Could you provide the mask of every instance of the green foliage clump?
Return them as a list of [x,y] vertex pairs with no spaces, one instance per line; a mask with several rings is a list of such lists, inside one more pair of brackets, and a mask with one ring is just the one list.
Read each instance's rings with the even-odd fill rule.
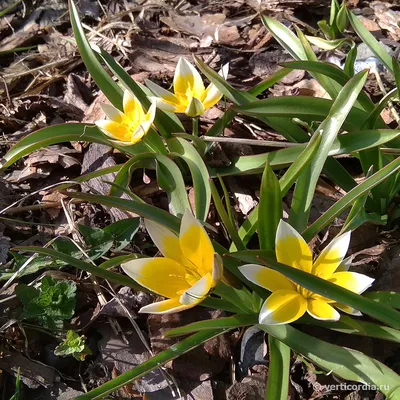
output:
[[43,278],[40,288],[36,288],[20,283],[16,289],[16,294],[19,300],[24,304],[24,309],[20,319],[27,319],[36,320],[42,326],[49,329],[62,329],[64,320],[70,319],[74,314],[76,302],[76,284],[71,281],[58,281],[51,277],[47,276]]
[[55,348],[54,353],[57,356],[64,356],[71,355],[79,361],[84,361],[86,356],[92,354],[91,350],[85,343],[86,337],[83,335],[79,335],[75,331],[69,330],[66,337],[61,344]]

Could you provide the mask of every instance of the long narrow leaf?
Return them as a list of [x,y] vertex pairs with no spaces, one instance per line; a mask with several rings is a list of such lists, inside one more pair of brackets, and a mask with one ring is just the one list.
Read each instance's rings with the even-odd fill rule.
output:
[[375,55],[386,67],[390,71],[392,71],[392,62],[391,58],[383,47],[379,43],[363,24],[352,12],[348,10],[347,12],[347,16],[354,30],[361,39],[371,50]]
[[246,248],[239,237],[236,228],[232,223],[225,209],[222,201],[220,197],[217,189],[213,181],[210,179],[210,184],[211,192],[215,207],[220,218],[228,233],[232,240],[235,244],[237,248],[242,250]]
[[184,139],[180,138],[173,138],[168,140],[168,146],[170,150],[178,155],[186,162],[190,170],[192,176],[195,196],[196,215],[197,219],[204,221],[206,220],[209,211],[211,200],[211,191],[209,183],[210,176],[202,158],[192,145]]
[[366,193],[400,169],[400,157],[387,165],[370,177],[366,179],[339,200],[302,233],[306,241],[310,241],[313,237],[328,225],[335,218],[339,215],[359,197]]
[[298,230],[303,230],[307,225],[313,197],[316,185],[331,148],[339,131],[350,112],[359,94],[363,87],[367,77],[367,72],[361,72],[352,78],[343,88],[334,102],[327,118],[320,126],[317,130],[322,133],[322,138],[321,143],[312,161],[298,180],[294,193],[292,207],[289,220],[292,225]]
[[178,233],[180,228],[180,220],[171,214],[157,207],[147,204],[131,200],[123,199],[118,197],[94,195],[78,192],[66,192],[67,195],[72,198],[77,198],[91,203],[98,204],[109,207],[114,207],[135,213],[143,217],[154,221],[162,225],[176,233]]
[[[281,195],[283,198],[297,179],[300,174],[310,162],[318,147],[321,141],[321,135],[316,132],[302,152],[290,166],[279,181]],[[257,205],[248,216],[246,220],[240,228],[238,233],[244,244],[246,245],[256,231],[258,223],[258,216],[259,206]],[[233,243],[230,248],[231,253],[232,252],[237,250]]]
[[71,23],[78,48],[83,61],[86,67],[93,79],[109,100],[116,108],[122,110],[122,102],[123,94],[122,90],[112,79],[102,67],[86,38],[84,31],[79,19],[79,15],[77,9],[73,0],[69,0],[70,16]]
[[[388,400],[396,400],[398,397],[395,392],[399,385],[399,376],[392,370],[385,365],[361,352],[331,344],[304,333],[288,325],[276,326],[259,325],[259,328],[281,341],[295,351],[303,355],[316,365],[328,372],[350,381],[362,383],[378,387],[386,395]],[[389,395],[392,390],[393,395]]]
[[274,250],[275,244],[276,231],[279,223],[282,217],[282,197],[280,185],[278,179],[267,162],[266,162],[260,189],[260,201],[258,209],[258,221],[259,219],[258,228],[260,249],[265,250]]
[[270,335],[268,338],[269,350],[269,371],[267,385],[266,400],[287,400],[288,396],[290,367],[290,348],[282,342]]
[[[231,160],[231,165],[227,167],[213,168],[209,168],[211,177],[219,175],[223,176],[243,174],[255,174],[262,173],[265,163],[269,162],[270,166],[274,168],[283,168],[288,166],[294,162],[305,148],[306,144],[298,144],[297,146],[283,149],[268,153],[251,156],[243,156]],[[394,130],[376,130],[362,131],[345,134],[338,136],[332,145],[328,155],[330,156],[353,153],[366,149],[380,146],[393,140],[400,136],[400,129]]]
[[150,359],[133,368],[127,372],[86,393],[75,398],[75,400],[91,400],[103,398],[124,386],[158,368],[169,361],[174,359],[182,355],[199,346],[203,343],[225,332],[225,330],[216,329],[197,333],[187,338],[154,356]]
[[143,290],[147,292],[148,290],[139,285],[132,279],[124,275],[115,273],[102,268],[95,267],[93,265],[66,254],[49,248],[45,248],[32,246],[19,246],[12,249],[16,251],[21,251],[46,255],[65,262],[72,266],[101,278],[106,279],[111,282],[119,284],[133,288],[136,290]]

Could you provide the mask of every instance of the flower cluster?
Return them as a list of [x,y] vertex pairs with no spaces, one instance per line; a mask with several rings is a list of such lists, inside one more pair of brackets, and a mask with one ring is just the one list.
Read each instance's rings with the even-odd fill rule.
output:
[[[147,80],[146,85],[156,95],[149,97],[152,104],[146,114],[141,104],[138,100],[129,90],[125,89],[123,100],[123,112],[108,104],[102,104],[101,106],[108,119],[97,121],[96,124],[104,134],[124,145],[130,145],[139,142],[149,130],[154,120],[156,107],[168,112],[183,113],[191,117],[196,117],[204,113],[205,110],[214,106],[222,98],[222,94],[212,82],[206,89],[198,71],[184,58],[180,58],[175,73],[173,83],[174,93],[169,92],[151,81]],[[226,77],[228,73],[228,63],[220,71],[221,76]]]

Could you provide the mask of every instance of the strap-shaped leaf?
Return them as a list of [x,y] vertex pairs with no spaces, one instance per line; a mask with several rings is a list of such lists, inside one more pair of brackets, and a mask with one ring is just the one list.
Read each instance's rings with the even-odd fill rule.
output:
[[168,140],[168,146],[171,152],[175,153],[186,162],[190,170],[192,177],[194,189],[196,214],[197,219],[204,221],[206,220],[208,214],[211,201],[211,191],[209,183],[210,176],[204,161],[194,147],[186,140],[182,138],[177,137]]
[[96,83],[111,103],[118,109],[122,110],[122,104],[123,94],[122,90],[111,78],[101,65],[91,47],[86,37],[82,26],[79,19],[78,11],[73,0],[69,0],[70,17],[75,39],[81,56],[83,61],[91,76]]
[[345,85],[332,105],[331,109],[328,116],[322,123],[317,130],[321,132],[322,138],[321,143],[313,159],[300,177],[296,185],[289,220],[292,225],[298,230],[303,230],[307,225],[313,197],[316,185],[327,158],[330,150],[344,122],[349,115],[358,96],[363,87],[367,77],[367,72],[363,71],[355,76]]

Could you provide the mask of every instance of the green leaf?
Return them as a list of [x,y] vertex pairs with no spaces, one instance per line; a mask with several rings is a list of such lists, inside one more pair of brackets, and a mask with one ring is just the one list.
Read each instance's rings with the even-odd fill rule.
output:
[[[279,185],[282,198],[283,198],[301,173],[311,160],[317,149],[321,141],[321,136],[319,133],[315,133],[309,142],[300,154],[290,166],[279,181]],[[238,231],[239,236],[245,245],[247,244],[257,229],[259,204],[257,205],[248,216]],[[238,250],[233,243],[230,248],[230,252]]]
[[346,11],[347,11],[345,2],[343,2],[337,14],[336,19],[336,25],[339,32],[342,33],[344,32],[348,25],[348,20]]
[[[389,393],[394,390],[398,385],[399,377],[388,367],[356,350],[349,349],[331,344],[301,332],[289,325],[272,326],[258,325],[258,327],[290,348],[310,359],[313,363],[327,371],[332,373],[346,380],[364,383],[382,388],[382,392],[387,395],[389,399],[395,400],[397,397],[390,397]],[[213,329],[230,329],[256,324],[259,315],[239,314],[231,317],[196,322],[182,327],[173,329],[167,332],[165,336],[171,336],[184,335],[194,332],[213,332]],[[320,325],[333,325],[337,324],[339,330],[347,325],[340,323],[327,323],[316,321]],[[285,364],[288,360],[284,360]]]
[[270,32],[273,36],[276,41],[295,59],[300,60],[307,60],[306,54],[302,45],[300,41],[293,32],[281,23],[275,20],[264,15],[262,15],[262,19],[265,26]]
[[[17,373],[15,384],[15,388],[14,393],[10,399],[11,400],[23,400],[21,386],[20,382],[21,382],[20,368],[18,368]],[[18,3],[20,2],[19,0]]]
[[[243,114],[259,117],[268,116],[298,118],[310,122],[322,120],[328,116],[333,105],[332,100],[305,96],[281,96],[260,100],[240,106],[233,106],[236,111]],[[357,98],[362,86],[358,90],[344,121],[344,127],[353,130],[359,129],[360,126],[358,121],[365,120],[367,114],[363,111],[357,108],[353,107],[354,103]],[[359,82],[366,79],[366,72],[362,71],[357,79],[353,77]],[[347,85],[353,86],[355,82],[348,81]],[[348,94],[349,90],[347,88],[344,92]]]
[[227,317],[201,321],[191,323],[181,327],[171,329],[165,332],[164,336],[168,337],[183,336],[188,334],[195,333],[201,331],[208,330],[221,329],[221,330],[238,328],[257,324],[258,320],[258,313],[256,314],[239,314],[232,316]]
[[128,277],[124,275],[119,274],[100,268],[94,266],[90,263],[85,262],[69,255],[57,251],[49,248],[45,248],[32,246],[20,246],[13,249],[16,251],[21,251],[46,255],[62,261],[76,268],[112,282],[115,283],[133,288],[137,290],[146,291],[147,293],[147,290],[140,286],[135,281]]
[[[270,166],[274,168],[283,168],[288,166],[296,160],[305,148],[306,144],[298,144],[298,145],[272,152],[251,156],[244,156],[232,159],[229,167],[209,168],[211,177],[219,175],[224,176],[244,174],[255,174],[262,173],[265,163],[269,162]],[[372,130],[355,132],[339,135],[335,140],[329,152],[329,156],[332,156],[352,153],[382,145],[395,139],[400,136],[400,129],[396,130],[388,130]]]
[[209,183],[210,177],[207,168],[199,154],[191,144],[187,141],[185,139],[176,137],[168,140],[168,146],[171,152],[173,152],[172,156],[176,154],[186,162],[190,170],[192,176],[195,198],[196,218],[202,221],[206,220],[208,214],[211,201],[211,191]]
[[304,70],[309,72],[313,72],[324,75],[334,80],[343,86],[347,83],[350,77],[337,66],[334,64],[324,61],[290,61],[279,64],[286,68]]
[[330,13],[330,17],[329,24],[331,28],[332,34],[334,38],[337,37],[339,32],[336,23],[337,16],[339,9],[339,4],[337,0],[332,0],[331,2]]
[[291,72],[291,70],[287,68],[282,68],[259,83],[253,87],[249,90],[248,89],[248,93],[254,96],[258,96],[259,95],[271,87],[282,79],[286,76]]
[[378,292],[369,292],[365,294],[365,297],[369,298],[379,303],[395,308],[400,309],[400,293],[394,292],[380,291],[376,291]]
[[90,258],[94,260],[99,258],[108,252],[111,248],[113,244],[113,237],[102,229],[98,228],[94,228],[83,225],[78,225],[78,228],[88,246],[89,254]]
[[[8,152],[2,159],[0,163],[1,171],[8,167],[18,160],[34,151],[53,144],[76,141],[81,141],[98,143],[110,145],[109,141],[99,130],[96,126],[83,124],[70,123],[72,124],[66,124],[56,125],[41,129],[30,134],[18,141]],[[143,150],[143,143],[139,143],[131,146],[121,146],[114,142],[112,146],[122,152],[133,155]],[[114,166],[115,170],[120,167]],[[95,174],[101,173],[97,171]]]
[[149,166],[155,161],[158,183],[161,188],[167,192],[171,211],[176,215],[183,215],[186,209],[190,209],[190,205],[187,194],[185,185],[182,174],[176,163],[166,156],[162,154],[150,153],[143,153],[135,156],[125,163],[123,167],[119,171],[114,181],[115,185],[110,188],[110,196],[120,196],[130,183],[132,175],[135,169],[146,165]]
[[193,349],[199,346],[203,343],[225,332],[224,330],[213,329],[197,333],[189,337],[161,352],[139,365],[98,387],[86,393],[75,398],[75,400],[87,400],[103,398],[129,383],[144,376],[168,362]]
[[289,220],[293,227],[298,230],[303,230],[307,225],[313,197],[316,185],[331,148],[339,131],[350,112],[367,78],[367,72],[361,72],[352,78],[343,88],[334,102],[327,118],[317,129],[322,135],[321,143],[312,161],[300,177],[296,185]]
[[391,175],[400,169],[400,158],[398,158],[393,161],[355,187],[355,188],[350,191],[339,200],[302,233],[306,241],[310,241],[314,236],[327,226],[359,197],[371,190],[374,187],[385,180]]
[[395,79],[397,91],[400,92],[400,62],[394,57],[392,57],[393,72]]
[[92,354],[91,350],[86,346],[85,341],[86,337],[84,335],[80,336],[75,332],[70,329],[67,333],[66,338],[55,348],[54,353],[57,356],[64,356],[71,355],[79,361],[84,361],[86,356]]
[[326,20],[320,20],[322,21],[318,21],[317,24],[322,32],[325,36],[325,37],[329,39],[333,39],[334,38],[334,34],[333,34],[331,29],[329,25]]
[[396,343],[400,343],[400,331],[386,326],[381,326],[377,324],[370,322],[359,320],[354,320],[348,316],[342,315],[340,321],[330,322],[324,322],[313,319],[310,323],[316,325],[336,331],[347,334],[351,334],[375,338],[390,341]]
[[120,251],[130,244],[138,230],[140,225],[140,218],[128,218],[121,220],[117,221],[110,225],[104,228],[104,232],[108,234],[112,237],[114,244],[114,251]]
[[146,256],[140,254],[130,253],[132,254],[117,256],[109,259],[100,264],[98,267],[99,268],[108,270],[118,266],[128,261]]
[[372,110],[363,124],[361,129],[373,129],[378,121],[380,120],[380,117],[381,113],[387,105],[392,99],[398,95],[398,92],[396,88],[386,94]]
[[73,0],[69,0],[70,18],[76,42],[83,61],[88,71],[93,79],[111,103],[118,109],[122,110],[122,103],[123,93],[121,89],[112,79],[103,68],[99,62],[86,37],[82,26],[79,19],[79,15],[77,9]]
[[22,2],[22,0],[17,0],[17,1],[11,4],[5,8],[1,10],[0,11],[0,18],[4,16],[5,15],[10,12]]
[[[288,325],[274,326],[258,325],[258,327],[284,343],[294,351],[303,355],[311,361],[312,363],[330,373],[349,381],[358,382],[379,387],[382,392],[387,396],[387,399],[396,400],[395,389],[399,384],[399,376],[388,367],[376,360],[365,355],[361,352],[331,344],[304,333]],[[393,396],[389,395],[392,390]]]
[[[251,102],[257,102],[258,100],[256,96],[254,96],[247,92],[242,92],[235,89],[226,82],[219,74],[214,71],[198,58],[195,58],[196,64],[203,74],[229,99],[236,104],[241,105],[245,105]],[[307,136],[303,130],[288,118],[277,118],[273,117],[266,118],[259,116],[258,118],[279,133],[289,140],[303,142],[307,140]],[[232,120],[235,115],[235,110],[231,113],[228,111],[219,122],[218,120],[214,127],[210,129],[211,133],[208,135],[214,135],[222,132],[221,130],[225,126],[225,118],[228,120]],[[216,125],[218,129],[215,128]]]
[[261,183],[260,192],[260,199],[258,211],[258,218],[259,220],[258,229],[260,249],[265,250],[274,250],[275,246],[276,231],[283,212],[282,207],[282,196],[279,181],[274,173],[268,163],[266,163]]
[[[263,23],[273,36],[284,49],[291,54],[294,59],[301,61],[317,61],[317,58],[311,47],[300,30],[296,29],[296,31],[300,38],[298,38],[285,26],[279,22],[263,15],[262,18]],[[327,92],[331,98],[335,98],[340,89],[338,85],[330,79],[318,74],[312,74],[312,75],[321,85]]]
[[306,36],[307,40],[312,44],[324,50],[332,51],[339,48],[344,45],[348,45],[352,47],[355,45],[353,41],[347,38],[338,39],[330,40],[325,40],[321,38],[318,37]]
[[24,305],[24,310],[21,316],[22,319],[36,319],[43,326],[50,329],[58,327],[58,321],[69,319],[72,317],[75,311],[76,297],[76,284],[71,281],[57,281],[49,276],[45,276],[39,289],[28,286],[24,284],[19,284],[16,289],[16,294],[18,298]]
[[268,337],[269,351],[269,371],[267,385],[266,400],[287,400],[288,396],[290,367],[290,348],[280,341],[271,336]]
[[351,11],[347,10],[347,16],[353,28],[356,33],[361,39],[370,49],[381,62],[385,65],[388,70],[393,72],[392,69],[392,62],[391,58],[386,51],[375,38],[355,15]]
[[[346,67],[345,67],[343,71],[335,65],[328,62],[320,61],[295,61],[282,63],[281,65],[288,68],[303,70],[325,76],[329,77],[343,87],[354,74],[354,63],[357,52],[357,48],[352,48],[349,53],[348,57],[352,57],[355,59],[349,59],[345,62],[353,62]],[[364,110],[368,112],[372,111],[374,107],[374,104],[365,92],[361,91],[357,100]],[[384,128],[386,126],[380,119],[380,128]]]
[[51,269],[58,268],[65,264],[62,262],[58,262],[47,257],[37,257],[30,261],[29,264],[22,269],[21,267],[26,263],[29,258],[14,252],[10,252],[14,259],[12,269],[8,269],[0,273],[0,281],[6,280],[10,279],[18,270],[17,278],[28,275],[33,274],[43,269]]
[[214,182],[210,179],[210,184],[211,192],[215,207],[220,218],[228,233],[235,245],[238,249],[242,250],[246,248],[243,244],[241,240],[238,235],[236,227],[233,225],[225,209],[222,201]]
[[340,303],[350,306],[396,329],[400,328],[400,313],[392,308],[369,299],[357,294],[316,276],[294,268],[279,263],[270,257],[259,257],[261,261],[270,268],[279,272],[304,288]]
[[[344,71],[348,76],[353,77],[355,73],[354,67],[357,57],[357,47],[352,47],[354,48],[351,48],[347,55],[344,67]],[[363,108],[367,110],[365,107]],[[365,93],[362,94],[365,95]]]

